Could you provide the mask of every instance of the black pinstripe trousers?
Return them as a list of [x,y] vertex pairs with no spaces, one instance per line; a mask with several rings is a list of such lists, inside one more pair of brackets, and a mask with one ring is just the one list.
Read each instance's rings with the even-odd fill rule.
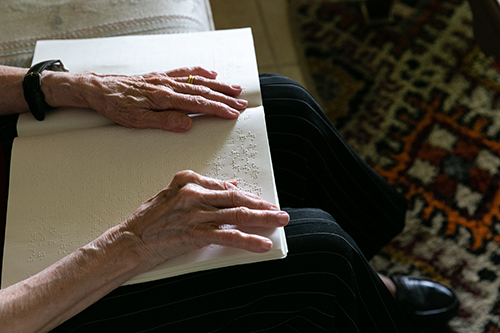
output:
[[286,259],[201,272],[132,286],[121,287],[83,312],[57,328],[56,332],[331,332],[412,332],[394,300],[367,261],[403,228],[406,208],[406,201],[354,153],[341,137],[311,96],[298,83],[278,75],[261,75],[261,84],[270,144],[280,203],[290,214],[292,222],[285,228],[290,252]]
[[278,75],[261,75],[261,85],[272,158],[281,206],[286,207],[291,217],[290,224],[286,227],[289,255],[285,259],[200,272],[162,280],[119,288],[70,320],[56,328],[53,332],[385,332],[412,332],[396,303],[367,261],[374,254],[403,228],[406,205],[405,200],[355,154],[343,140],[312,97],[298,83]]

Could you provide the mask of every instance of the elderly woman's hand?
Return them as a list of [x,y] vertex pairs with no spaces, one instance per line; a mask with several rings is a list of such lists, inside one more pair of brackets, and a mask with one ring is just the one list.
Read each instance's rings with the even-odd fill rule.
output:
[[174,257],[209,244],[217,244],[235,247],[257,252],[264,252],[270,249],[272,244],[268,238],[242,232],[236,229],[223,228],[225,225],[271,227],[287,225],[290,216],[279,210],[272,204],[263,200],[252,194],[239,190],[234,181],[221,181],[201,176],[191,171],[184,171],[177,174],[169,186],[144,203],[124,222],[108,230],[98,238],[70,254],[36,275],[0,291],[0,319],[3,331],[14,332],[31,332],[48,331],[84,309],[131,278],[156,266]]
[[272,204],[261,199],[257,196],[239,189],[234,181],[222,181],[202,176],[192,171],[183,171],[176,175],[170,185],[140,206],[127,221],[120,226],[123,232],[136,236],[141,260],[145,265],[144,269],[149,269],[169,259],[195,249],[211,244],[215,244],[239,248],[255,252],[267,252],[273,245],[268,238],[243,232],[237,229],[223,227],[229,225],[233,225],[241,227],[268,227],[272,228],[286,225],[289,220],[288,214],[280,210]]
[[[128,127],[147,128],[157,128],[170,131],[181,132],[189,130],[192,125],[192,119],[182,112],[209,114],[228,119],[236,119],[241,111],[247,107],[247,101],[236,97],[243,91],[240,86],[223,83],[215,80],[218,73],[199,67],[177,69],[165,72],[151,73],[143,75],[105,75],[88,72],[80,74],[52,72],[48,71],[44,74],[42,87],[48,104],[54,106],[82,106],[90,108],[121,125]],[[188,83],[188,79],[191,74],[194,79],[192,83]]]

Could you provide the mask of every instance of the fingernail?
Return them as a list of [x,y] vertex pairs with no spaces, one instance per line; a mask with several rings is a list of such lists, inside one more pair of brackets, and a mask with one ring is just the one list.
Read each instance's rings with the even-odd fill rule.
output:
[[238,99],[236,102],[239,106],[245,107],[249,104],[248,103],[247,101],[242,99]]
[[231,85],[231,88],[236,90],[240,90],[243,88],[239,85]]
[[213,71],[210,71],[211,76],[212,75],[215,75],[216,77],[217,73],[217,72],[212,70]]
[[236,110],[232,110],[231,113],[236,116],[239,116],[240,114],[240,112]]
[[178,120],[178,125],[180,129],[186,130],[190,128],[191,124],[191,120],[187,117],[183,117]]
[[280,210],[276,205],[272,204],[271,206],[271,210],[274,210],[279,211]]
[[277,213],[278,220],[279,224],[283,226],[289,223],[289,217],[288,213],[284,212],[285,211],[281,211]]
[[273,244],[271,240],[267,239],[262,243],[261,242],[261,246],[262,250],[268,251],[272,248]]

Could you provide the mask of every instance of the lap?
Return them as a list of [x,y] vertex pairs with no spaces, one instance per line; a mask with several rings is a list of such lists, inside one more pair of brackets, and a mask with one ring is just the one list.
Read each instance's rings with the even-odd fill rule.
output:
[[312,207],[319,208],[331,214],[335,219],[351,236],[362,250],[366,257],[370,258],[374,255],[396,235],[401,232],[404,225],[407,204],[406,200],[357,155],[341,136],[310,94],[299,84],[283,76],[273,74],[261,76],[261,85],[270,147],[280,203],[286,207]]
[[116,331],[136,332],[148,329],[155,331],[216,331],[221,332],[266,331],[290,329],[297,331],[359,331],[407,332],[403,318],[390,295],[365,258],[374,254],[403,227],[406,202],[349,148],[309,94],[295,82],[280,76],[262,76],[261,81],[271,152],[281,206],[293,206],[290,225],[286,227],[289,254],[286,259],[196,273],[153,282],[119,288],[86,310],[54,330],[58,332]]
[[103,331],[138,332],[144,330],[155,332],[233,332],[276,331],[283,332],[287,329],[308,332],[360,332],[406,332],[404,323],[390,295],[348,234],[343,231],[328,213],[315,209],[290,209],[291,223],[286,228],[289,251],[288,257],[284,259],[201,272],[137,285],[121,287],[83,312],[54,330],[54,332],[74,332]]

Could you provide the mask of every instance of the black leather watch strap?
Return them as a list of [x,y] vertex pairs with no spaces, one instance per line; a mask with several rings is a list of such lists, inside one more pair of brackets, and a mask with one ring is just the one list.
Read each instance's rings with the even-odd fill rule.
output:
[[45,118],[45,111],[52,107],[46,103],[44,94],[41,89],[41,75],[44,70],[68,71],[60,60],[48,60],[36,64],[29,69],[23,80],[23,86],[24,96],[31,112],[36,119],[40,121]]

